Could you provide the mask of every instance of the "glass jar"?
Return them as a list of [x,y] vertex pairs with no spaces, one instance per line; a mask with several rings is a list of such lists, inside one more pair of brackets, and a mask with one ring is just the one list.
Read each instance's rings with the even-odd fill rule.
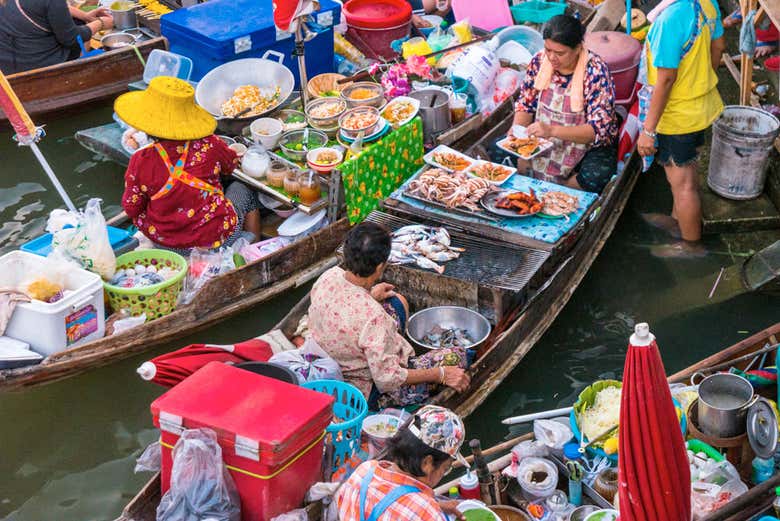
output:
[[271,162],[267,172],[266,179],[267,184],[272,187],[280,188],[284,188],[284,181],[290,169],[288,165],[282,161],[276,160]]
[[307,172],[302,174],[299,179],[299,194],[301,203],[310,206],[316,202],[321,198],[321,184],[319,176],[312,169]]
[[256,179],[261,179],[265,177],[270,163],[270,157],[263,147],[251,146],[245,152],[241,160],[241,168],[244,174]]
[[299,195],[300,186],[299,177],[299,172],[291,167],[287,172],[283,182],[283,186],[288,195],[292,197]]

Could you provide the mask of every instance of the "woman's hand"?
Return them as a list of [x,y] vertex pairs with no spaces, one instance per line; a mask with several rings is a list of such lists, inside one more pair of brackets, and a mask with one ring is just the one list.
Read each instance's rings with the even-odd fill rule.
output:
[[464,392],[468,389],[470,382],[470,378],[466,371],[456,366],[441,366],[444,371],[444,385],[452,388],[459,392]]
[[110,14],[109,10],[103,7],[99,7],[91,11],[85,13],[84,21],[89,22],[96,21],[100,18],[109,18],[113,20]]
[[655,139],[647,135],[643,132],[641,132],[637,141],[637,149],[640,155],[644,157],[656,154]]
[[553,126],[539,121],[533,123],[527,127],[527,131],[529,136],[548,138],[552,137],[553,131]]
[[446,500],[436,501],[444,513],[455,518],[460,521],[466,520],[464,514],[457,509],[457,507],[461,501],[456,499],[451,500]]
[[373,298],[379,302],[381,302],[396,295],[396,293],[394,290],[394,286],[388,283],[383,283],[376,284],[372,287],[370,293]]

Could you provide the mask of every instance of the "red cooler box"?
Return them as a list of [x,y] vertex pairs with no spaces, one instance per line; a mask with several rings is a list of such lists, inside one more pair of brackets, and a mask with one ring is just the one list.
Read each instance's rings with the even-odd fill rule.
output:
[[151,406],[155,426],[161,429],[162,463],[162,493],[169,489],[172,464],[172,449],[184,429],[207,427],[216,432],[223,451],[223,458],[238,488],[242,505],[242,521],[266,521],[277,515],[300,507],[307,489],[321,477],[324,430],[331,422],[333,397],[262,376],[218,362],[211,362],[154,401]]

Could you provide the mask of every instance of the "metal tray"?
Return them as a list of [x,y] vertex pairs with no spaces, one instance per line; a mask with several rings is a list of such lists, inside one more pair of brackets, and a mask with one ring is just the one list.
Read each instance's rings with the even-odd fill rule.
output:
[[538,214],[539,212],[524,214],[520,214],[514,211],[505,209],[497,208],[495,204],[498,198],[505,196],[507,194],[517,192],[515,191],[502,191],[500,192],[490,192],[484,195],[480,201],[480,203],[487,212],[503,217],[510,218],[524,218],[533,216]]

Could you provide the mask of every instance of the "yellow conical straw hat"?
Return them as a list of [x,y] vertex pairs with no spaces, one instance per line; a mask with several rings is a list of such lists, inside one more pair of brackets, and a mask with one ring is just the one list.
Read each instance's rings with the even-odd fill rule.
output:
[[180,79],[164,76],[152,78],[147,89],[143,91],[126,93],[117,98],[114,105],[114,110],[123,121],[134,128],[154,137],[173,140],[190,140],[202,138],[214,133],[217,123],[213,116],[195,103],[194,88],[188,83]]

